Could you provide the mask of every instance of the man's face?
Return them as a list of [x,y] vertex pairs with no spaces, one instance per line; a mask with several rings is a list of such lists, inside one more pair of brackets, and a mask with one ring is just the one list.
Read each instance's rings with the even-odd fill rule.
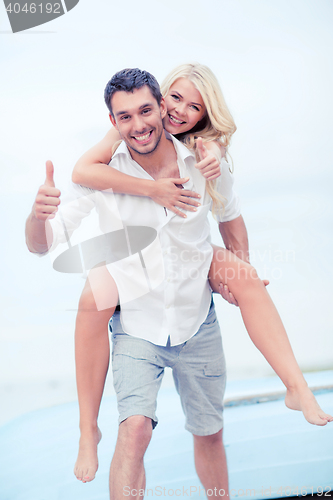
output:
[[120,135],[132,152],[144,155],[152,153],[157,148],[163,133],[163,124],[162,120],[166,113],[166,109],[164,101],[159,106],[148,86],[144,86],[139,89],[136,89],[132,92],[119,91],[114,94],[111,101],[114,118],[110,115],[111,122],[117,127]]

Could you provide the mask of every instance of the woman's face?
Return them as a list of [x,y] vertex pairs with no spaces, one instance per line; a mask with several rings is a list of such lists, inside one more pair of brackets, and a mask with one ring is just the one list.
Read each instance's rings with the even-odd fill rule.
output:
[[163,121],[164,128],[170,133],[175,135],[189,131],[202,119],[206,111],[204,103],[200,93],[195,87],[192,82],[185,78],[180,78],[174,82],[165,98],[165,102],[167,107],[167,113]]

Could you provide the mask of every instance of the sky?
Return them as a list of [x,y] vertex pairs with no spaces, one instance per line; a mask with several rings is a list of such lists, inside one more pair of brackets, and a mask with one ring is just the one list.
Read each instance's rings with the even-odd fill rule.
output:
[[[105,84],[117,70],[127,67],[139,67],[153,73],[160,82],[168,71],[180,63],[196,61],[208,65],[216,75],[237,126],[230,151],[234,164],[235,187],[242,199],[242,212],[248,228],[252,261],[262,277],[270,279],[269,291],[276,303],[286,326],[297,357],[303,370],[333,369],[332,300],[332,161],[333,71],[332,59],[333,37],[332,29],[333,5],[330,0],[205,0],[156,0],[116,2],[105,0],[80,0],[77,6],[60,18],[24,32],[12,34],[3,4],[0,5],[0,62],[1,66],[0,119],[0,182],[2,218],[1,272],[2,278],[1,301],[0,367],[2,388],[22,387],[27,383],[74,381],[73,332],[78,299],[84,282],[81,276],[60,274],[53,270],[48,257],[39,258],[28,253],[24,240],[24,226],[38,188],[45,179],[45,160],[54,161],[56,185],[64,192],[74,164],[80,155],[105,135],[110,125],[103,97]],[[272,371],[248,339],[238,309],[216,301],[230,377],[237,378],[271,375]],[[211,219],[213,241],[219,243],[220,239],[215,222]]]

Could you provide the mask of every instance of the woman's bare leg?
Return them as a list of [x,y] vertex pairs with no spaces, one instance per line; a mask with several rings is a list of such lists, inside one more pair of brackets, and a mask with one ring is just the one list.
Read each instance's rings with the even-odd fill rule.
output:
[[100,405],[109,364],[109,348],[108,323],[114,312],[118,299],[117,287],[113,279],[105,267],[99,267],[91,270],[80,298],[75,331],[75,346],[76,376],[80,416],[80,429],[81,433],[78,456],[74,470],[77,479],[87,482],[93,480],[98,467],[97,446],[101,438],[101,433],[97,425],[97,421]]
[[283,382],[287,389],[285,401],[287,407],[302,411],[305,417],[310,423],[318,425],[326,425],[328,421],[333,421],[333,417],[322,411],[307,384],[294,356],[288,337],[280,317],[273,302],[270,297],[263,282],[259,279],[255,270],[251,265],[239,259],[231,252],[222,248],[214,247],[214,255],[209,274],[209,280],[214,292],[219,293],[219,286],[221,282],[228,287],[230,291],[236,299],[239,305],[245,326],[251,339]]

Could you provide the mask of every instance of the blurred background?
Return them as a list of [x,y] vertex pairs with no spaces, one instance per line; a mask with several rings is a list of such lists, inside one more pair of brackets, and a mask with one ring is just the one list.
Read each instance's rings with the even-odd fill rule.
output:
[[[64,192],[73,167],[80,155],[105,135],[110,125],[103,97],[105,84],[115,72],[125,67],[140,67],[153,73],[159,81],[177,64],[195,61],[208,65],[217,76],[238,128],[229,151],[233,159],[236,188],[242,199],[242,212],[248,228],[252,261],[262,277],[270,280],[269,291],[282,317],[301,368],[305,371],[333,369],[332,300],[332,168],[333,100],[332,33],[333,5],[330,0],[204,0],[156,0],[116,2],[80,0],[79,4],[67,14],[49,23],[15,35],[11,33],[4,5],[0,4],[1,118],[0,124],[1,253],[1,276],[0,393],[1,402],[0,424],[31,410],[76,400],[73,333],[78,299],[84,283],[82,277],[57,273],[52,268],[49,257],[39,258],[28,253],[24,239],[24,226],[38,188],[45,178],[45,160],[54,161],[56,185]],[[221,326],[230,380],[273,375],[272,370],[248,338],[238,310],[216,296],[215,301]],[[211,219],[213,242],[220,242],[216,223]],[[109,376],[105,393],[112,394],[112,384]],[[172,384],[169,373],[164,384]]]

